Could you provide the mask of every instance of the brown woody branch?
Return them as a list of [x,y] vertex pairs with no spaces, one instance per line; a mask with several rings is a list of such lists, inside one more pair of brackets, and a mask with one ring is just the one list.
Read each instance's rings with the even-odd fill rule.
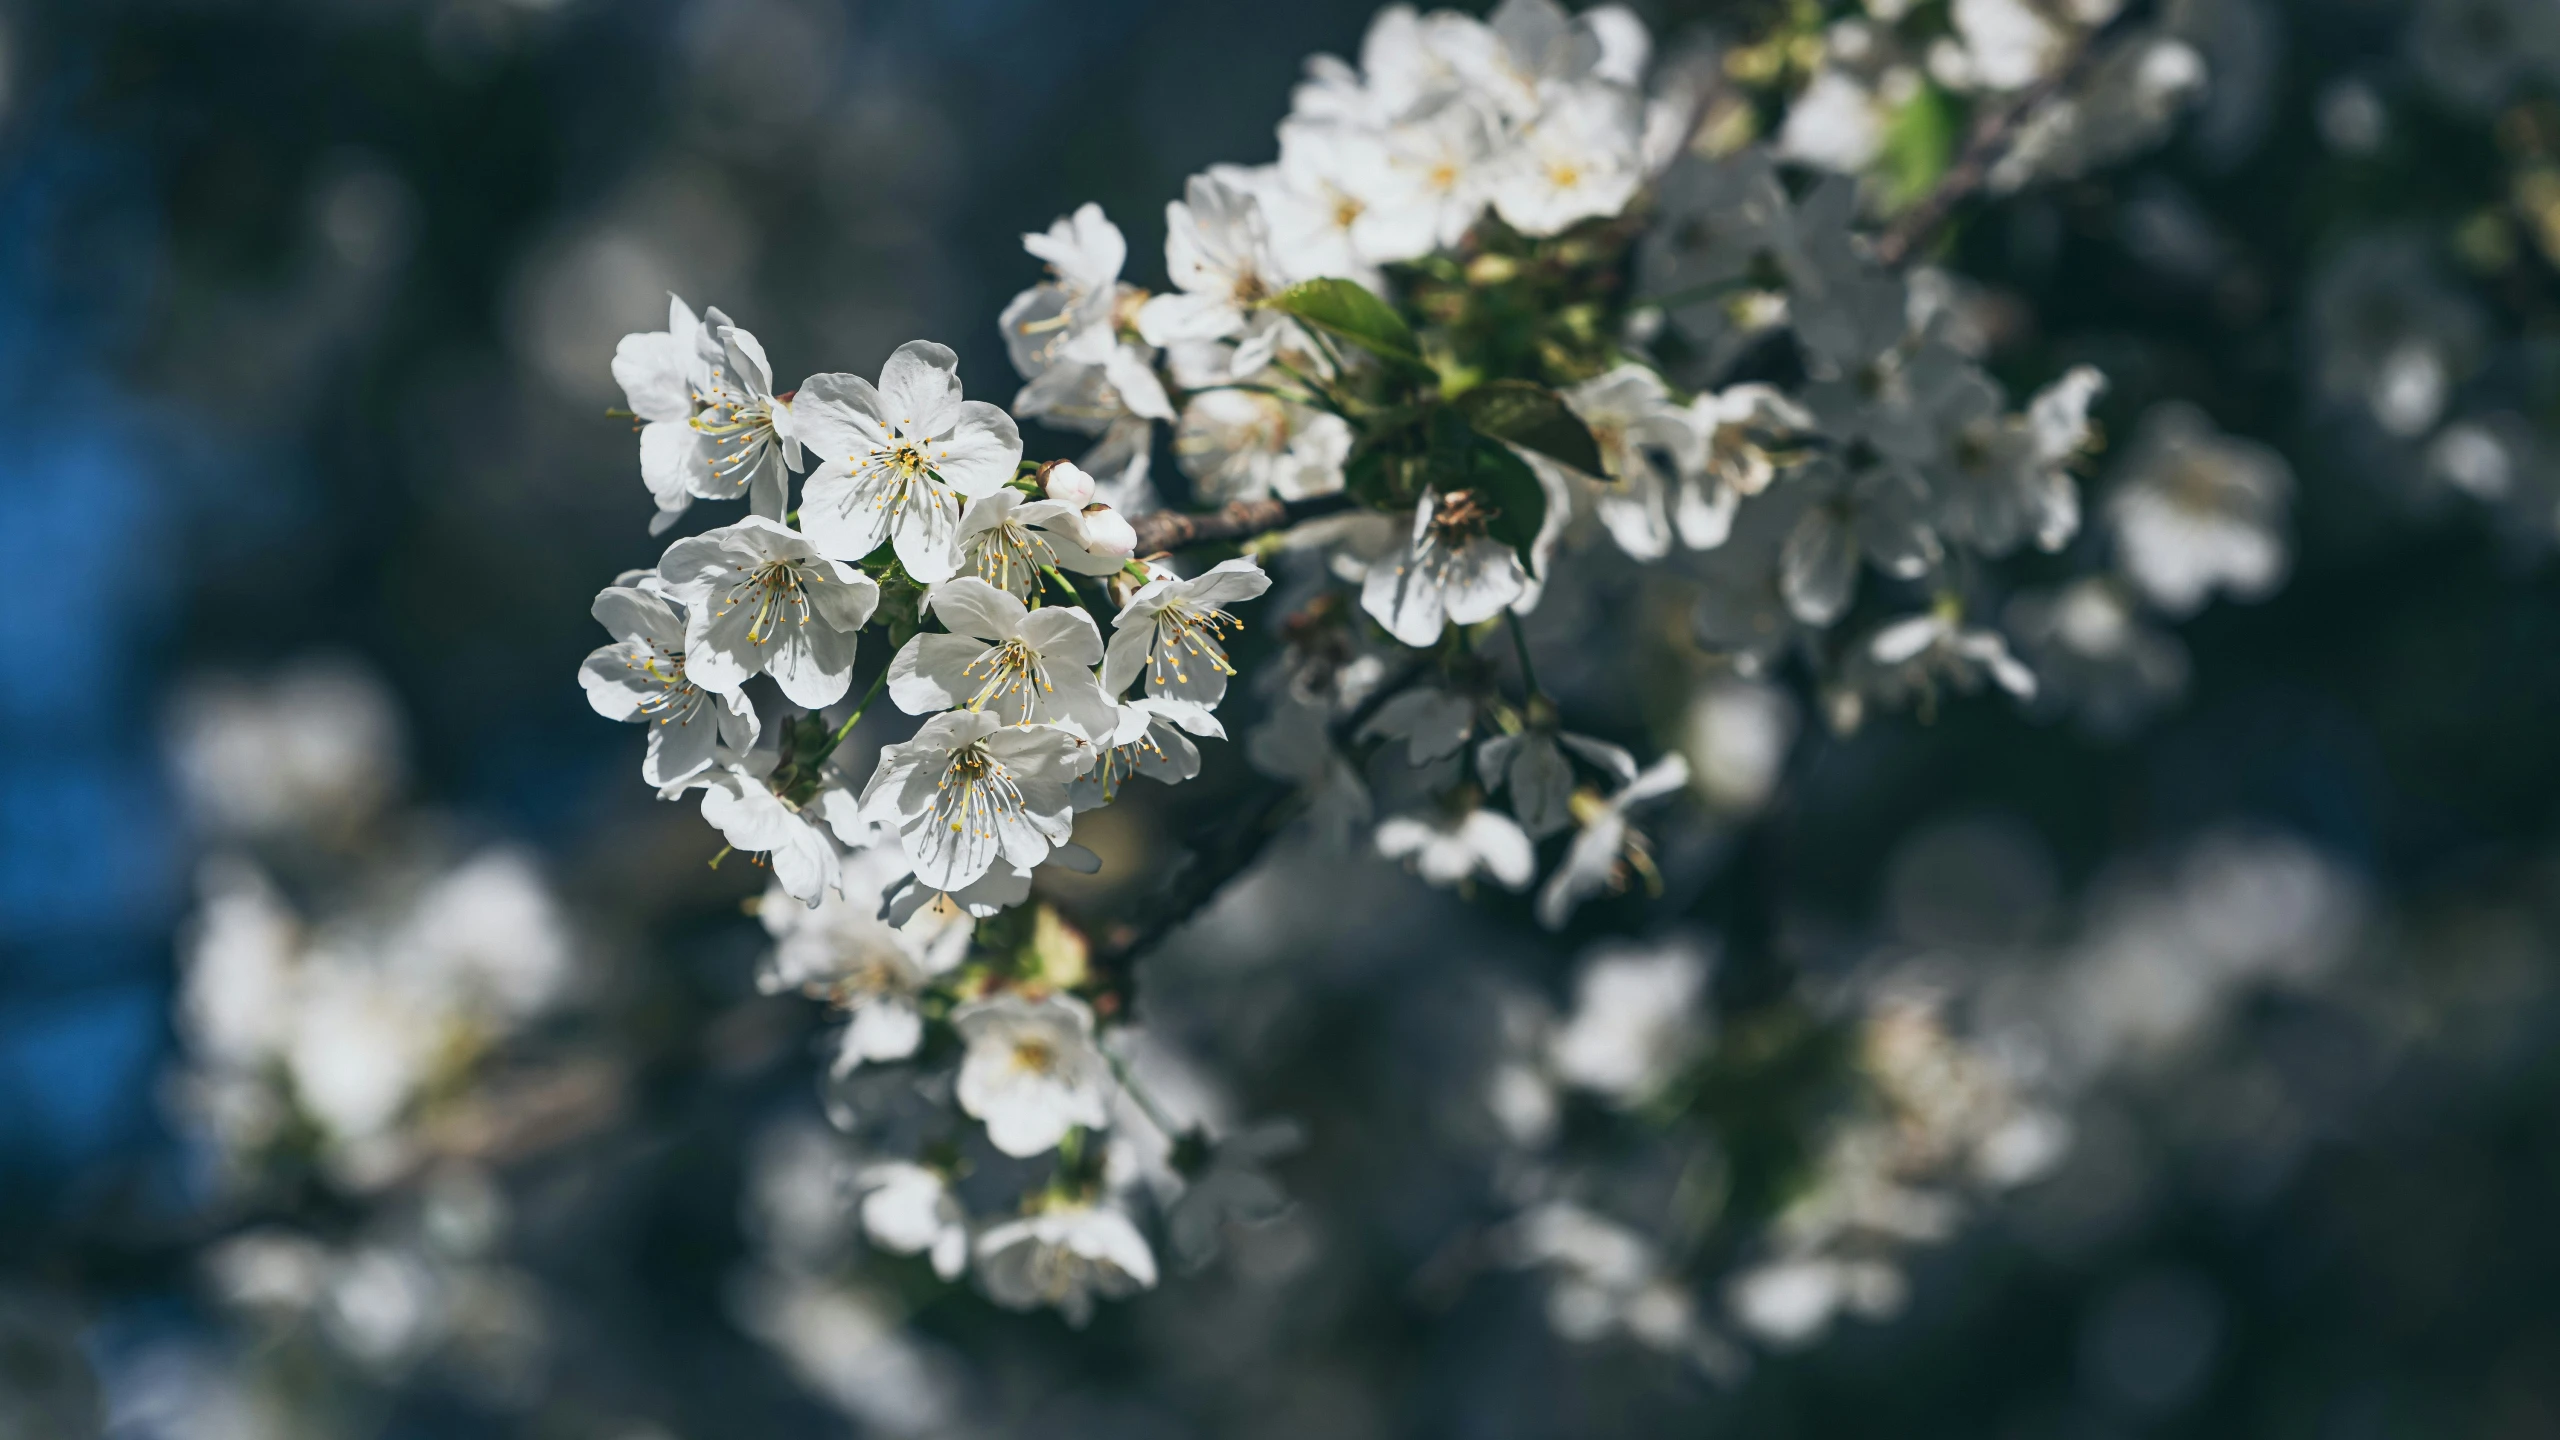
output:
[[1136,554],[1145,555],[1167,552],[1199,544],[1242,541],[1292,527],[1302,522],[1355,508],[1357,503],[1348,493],[1340,492],[1305,499],[1285,501],[1270,499],[1237,501],[1205,515],[1163,510],[1139,517],[1131,522],[1137,538]]

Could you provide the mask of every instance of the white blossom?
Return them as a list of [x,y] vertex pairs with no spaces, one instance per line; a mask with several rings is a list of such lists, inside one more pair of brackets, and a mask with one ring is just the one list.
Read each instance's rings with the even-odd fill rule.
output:
[[1546,928],[1560,929],[1580,904],[1596,895],[1626,886],[1629,867],[1650,875],[1652,860],[1627,818],[1629,809],[1676,792],[1688,783],[1689,773],[1685,759],[1675,752],[1653,763],[1605,798],[1586,791],[1576,793],[1573,805],[1579,828],[1565,856],[1539,892],[1535,911]]
[[476,1023],[512,1026],[547,1011],[567,992],[573,979],[574,951],[567,924],[533,857],[516,848],[487,849],[444,872],[422,890],[381,948],[386,964],[433,986],[450,1009]]
[[1789,611],[1806,625],[1830,626],[1849,610],[1863,563],[1901,580],[1919,580],[1943,559],[1944,549],[1928,517],[1930,499],[1927,487],[1908,469],[1896,464],[1877,465],[1853,477],[1833,462],[1818,461],[1791,483],[1816,493],[1788,532],[1780,554],[1779,585]]
[[769,673],[792,703],[814,709],[840,700],[849,688],[858,634],[879,603],[877,583],[852,566],[822,556],[800,532],[753,514],[735,524],[674,543],[658,568],[670,592],[686,606],[685,672],[692,683],[722,694],[736,694],[751,675]]
[[1642,183],[1642,108],[1632,93],[1613,85],[1572,85],[1552,93],[1535,118],[1522,127],[1504,161],[1495,165],[1489,199],[1504,221],[1528,236],[1551,236],[1583,220],[1615,215],[1623,210]]
[[1256,196],[1225,179],[1204,175],[1191,177],[1183,200],[1167,204],[1167,268],[1180,293],[1155,295],[1138,310],[1138,330],[1151,345],[1236,338],[1230,373],[1240,377],[1260,371],[1278,346],[1287,317],[1262,305],[1288,286],[1286,273],[1272,250],[1270,227]]
[[2283,583],[2288,558],[2283,524],[2292,484],[2290,469],[2271,449],[2218,433],[2201,411],[2175,403],[2156,407],[2145,416],[2106,511],[2120,565],[2149,602],[2173,618],[2193,613],[2217,590],[2243,600],[2259,598]]
[[1726,1286],[1727,1299],[1737,1323],[1768,1343],[1783,1348],[1796,1348],[1818,1337],[1842,1309],[1879,1318],[1899,1308],[1907,1284],[1898,1270],[1885,1262],[1809,1256],[1774,1259],[1741,1271]]
[[1675,485],[1678,531],[1695,549],[1720,544],[1730,528],[1735,494],[1726,494],[1721,505],[1691,480],[1702,462],[1701,434],[1694,417],[1669,400],[1668,387],[1652,369],[1629,362],[1563,392],[1565,402],[1590,430],[1600,452],[1604,475],[1591,478],[1594,512],[1622,550],[1637,560],[1656,560],[1670,552],[1674,527]]
[[1352,836],[1371,819],[1372,807],[1367,785],[1331,738],[1329,708],[1293,697],[1284,697],[1246,737],[1245,750],[1249,763],[1264,774],[1301,786],[1307,794],[1307,812],[1311,828],[1333,849],[1347,848]]
[[1764,492],[1779,472],[1773,448],[1814,427],[1812,415],[1769,385],[1741,384],[1699,395],[1688,408],[1688,417],[1697,432],[1693,471],[1683,473],[1681,497],[1671,512],[1683,542],[1694,549],[1714,548],[1730,535],[1733,515],[1742,499]]
[[975,577],[965,576],[938,584],[926,597],[925,607],[951,631],[914,635],[892,660],[888,680],[891,699],[910,715],[958,708],[985,712],[1007,725],[1064,724],[1094,742],[1110,736],[1118,722],[1092,668],[1103,662],[1103,644],[1092,616],[1077,606],[1047,606],[1030,611],[1013,595]]
[[[1380,262],[1414,259],[1432,249],[1456,246],[1486,209],[1493,187],[1498,150],[1498,123],[1481,104],[1461,97],[1395,126],[1382,134],[1389,186],[1372,203],[1393,221],[1379,223],[1380,238],[1372,242],[1371,259]],[[1408,254],[1390,254],[1394,241],[1422,243]]]
[[1297,500],[1340,490],[1354,435],[1342,417],[1281,395],[1233,389],[1212,388],[1196,391],[1185,401],[1174,437],[1175,453],[1203,499],[1220,502],[1274,496]]
[[1998,631],[1965,625],[1960,608],[1943,604],[1931,610],[1888,623],[1872,634],[1852,659],[1864,688],[1890,702],[1914,694],[1932,694],[1941,681],[1963,692],[1973,691],[1986,677],[2018,700],[2032,699],[2038,691],[2035,675],[2016,659]]
[[1114,546],[1093,532],[1084,506],[1051,499],[1032,500],[1009,486],[972,502],[962,518],[959,535],[963,574],[976,577],[1025,601],[1044,587],[1044,572],[1054,568],[1088,576],[1117,573],[1129,560],[1129,546]]
[[415,980],[405,983],[365,956],[322,948],[308,957],[298,978],[281,1051],[298,1102],[340,1149],[357,1153],[384,1140],[424,1088],[446,1032],[431,995]]
[[1047,233],[1023,235],[1023,248],[1049,265],[1053,279],[1019,294],[999,321],[1017,370],[1034,377],[1063,362],[1098,363],[1113,344],[1112,328],[1122,291],[1120,276],[1126,257],[1126,238],[1097,205],[1089,203],[1053,223]]
[[1567,1200],[1541,1202],[1496,1233],[1496,1254],[1511,1266],[1544,1270],[1550,1278],[1545,1308],[1551,1329],[1566,1340],[1587,1344],[1620,1333],[1659,1352],[1686,1357],[1716,1379],[1731,1380],[1739,1366],[1728,1345],[1697,1320],[1695,1299],[1680,1282],[1665,1272],[1657,1247],[1628,1227]]
[[1242,626],[1224,607],[1259,597],[1270,588],[1270,579],[1253,560],[1241,557],[1224,561],[1194,578],[1161,577],[1134,592],[1118,614],[1102,672],[1102,689],[1116,698],[1143,676],[1149,697],[1187,701],[1211,709],[1223,700],[1233,668],[1224,649],[1225,637]]
[[1436,215],[1408,202],[1409,188],[1384,137],[1351,127],[1290,122],[1280,128],[1280,158],[1274,182],[1258,192],[1269,226],[1272,254],[1284,273],[1298,280],[1328,277],[1349,278],[1375,289],[1383,288],[1377,266],[1426,254],[1435,243]]
[[2024,415],[2004,418],[1984,417],[1966,423],[1931,465],[1930,476],[1938,497],[1937,527],[1943,534],[1995,557],[2030,539],[2045,551],[2058,551],[2078,530],[2080,514],[2077,486],[2068,468],[2093,442],[2088,410],[2107,382],[2093,367],[2078,366],[2035,395]]
[[1528,593],[1529,576],[1511,547],[1485,533],[1488,516],[1482,500],[1474,492],[1426,493],[1416,508],[1410,545],[1391,562],[1371,565],[1362,586],[1361,607],[1402,643],[1418,648],[1437,643],[1445,624],[1471,625],[1493,618]]
[[854,1178],[861,1195],[859,1212],[865,1235],[876,1245],[893,1254],[928,1254],[936,1274],[946,1281],[955,1279],[967,1266],[970,1238],[966,1215],[941,1172],[909,1162],[883,1162],[865,1166]]
[[2020,90],[2042,78],[2067,56],[2069,33],[2024,0],[1954,0],[1949,13],[1956,34],[1931,52],[1930,67],[1934,76],[1959,88],[2006,92]]
[[957,967],[964,958],[975,925],[958,906],[945,903],[924,904],[894,926],[881,916],[884,892],[908,875],[910,867],[896,846],[879,845],[845,856],[839,889],[826,893],[815,908],[776,904],[780,892],[769,896],[757,912],[776,947],[758,974],[759,987],[768,993],[794,988],[846,1010],[848,1020],[834,1067],[839,1075],[866,1061],[895,1061],[913,1054],[923,1034],[916,998],[933,980]]
[[800,452],[791,427],[791,407],[773,394],[770,367],[758,342],[714,307],[698,320],[681,300],[671,295],[669,329],[624,336],[613,359],[613,372],[641,425],[642,474],[660,509],[651,533],[662,533],[698,498],[725,499],[748,494],[753,512],[779,521],[787,504],[787,471],[800,465]]
[[1480,710],[1476,699],[1438,686],[1418,685],[1386,701],[1358,730],[1355,739],[1385,738],[1404,742],[1409,764],[1422,767],[1461,750],[1471,736]]
[[581,666],[580,681],[594,710],[609,719],[646,724],[649,728],[642,777],[655,787],[679,783],[710,767],[720,746],[742,752],[752,747],[760,733],[756,711],[740,689],[720,694],[695,683],[685,672],[686,622],[666,599],[638,588],[618,586],[601,591],[593,605],[594,616],[617,640],[592,652]]
[[1632,781],[1639,771],[1634,757],[1623,748],[1586,736],[1557,731],[1544,725],[1534,725],[1517,733],[1490,737],[1479,746],[1474,757],[1487,792],[1508,792],[1513,814],[1530,837],[1541,839],[1572,825],[1573,770],[1565,752],[1569,750],[1622,786]]
[[1886,126],[1885,109],[1865,84],[1839,69],[1827,67],[1818,72],[1789,108],[1775,148],[1779,156],[1848,175],[1863,172],[1883,150]]
[[1379,11],[1366,34],[1357,71],[1332,56],[1317,56],[1309,62],[1310,79],[1293,94],[1293,112],[1297,117],[1379,127],[1428,112],[1463,93],[1470,76],[1487,72],[1499,42],[1489,27],[1473,17],[1446,10],[1418,14],[1408,5],[1391,5]]
[[802,526],[823,555],[857,562],[888,541],[908,574],[921,583],[935,584],[957,573],[962,562],[957,537],[965,503],[1000,489],[1013,478],[1023,449],[1015,421],[994,404],[964,400],[953,351],[932,342],[910,341],[891,355],[876,386],[856,375],[829,374],[810,377],[794,400],[796,431],[815,458],[801,505]]
[[1025,248],[1050,264],[1054,279],[1019,293],[999,319],[1012,360],[1027,382],[1013,404],[1017,414],[1102,438],[1085,461],[1125,482],[1133,464],[1141,481],[1152,421],[1170,421],[1175,413],[1153,366],[1154,350],[1122,337],[1138,292],[1118,281],[1127,246],[1121,233],[1095,205],[1087,204],[1043,233],[1023,236]]
[[951,1019],[966,1046],[955,1093],[962,1110],[985,1123],[990,1141],[1003,1153],[1019,1157],[1041,1154],[1057,1146],[1070,1129],[1106,1127],[1113,1084],[1108,1063],[1094,1043],[1092,1012],[1081,1000],[1055,993],[1033,999],[1015,991],[959,1007]]
[[839,854],[817,817],[777,795],[766,781],[776,759],[771,751],[760,750],[705,771],[676,789],[702,788],[701,814],[734,849],[747,855],[764,855],[777,884],[793,899],[814,908],[827,890],[837,887],[841,873]]
[[1053,848],[1067,843],[1074,822],[1066,784],[1090,762],[1091,745],[1075,734],[1045,725],[1003,725],[995,715],[979,710],[957,710],[934,715],[910,741],[886,747],[860,799],[863,817],[894,826],[920,883],[935,890],[957,893],[981,879],[1001,861],[1026,871],[1047,860]]
[[1764,807],[1775,793],[1799,724],[1799,708],[1786,690],[1767,682],[1728,676],[1708,682],[1692,696],[1686,716],[1683,751],[1691,763],[1693,786],[1712,808],[1725,813],[1748,813]]
[[1698,1010],[1710,971],[1711,954],[1685,938],[1649,947],[1609,941],[1587,952],[1576,979],[1574,1009],[1548,1039],[1547,1058],[1558,1080],[1596,1093],[1624,1106],[1642,1102],[1669,1080],[1693,1055],[1706,1033]]
[[981,1281],[991,1299],[1007,1308],[1025,1310],[1052,1305],[1079,1328],[1090,1319],[1095,1295],[1118,1299],[1155,1285],[1157,1273],[1153,1254],[1133,1223],[1116,1208],[1094,1207],[1054,1208],[989,1229],[977,1241],[977,1262]]
[[169,716],[169,762],[190,818],[213,835],[335,840],[359,829],[396,795],[403,781],[403,722],[390,690],[372,670],[338,657],[320,657],[293,662],[258,682],[227,675],[191,676],[179,689]]
[[2004,626],[2019,642],[2037,679],[2039,700],[2051,708],[2073,710],[2091,730],[2103,736],[2122,735],[2174,698],[2185,686],[2190,669],[2185,647],[2172,635],[2149,622],[2121,579],[2090,575],[2049,591],[2030,591],[2011,598],[2003,612]]
[[1069,787],[1073,803],[1079,813],[1112,803],[1125,781],[1140,775],[1169,785],[1195,778],[1202,760],[1193,736],[1226,739],[1224,728],[1207,707],[1193,701],[1148,696],[1117,704],[1120,722],[1092,766]]
[[1535,877],[1536,859],[1532,841],[1515,821],[1490,809],[1479,807],[1448,817],[1394,816],[1380,822],[1375,833],[1376,848],[1383,858],[1405,862],[1426,882],[1443,888],[1467,885],[1479,874],[1487,875],[1508,890],[1525,890]]

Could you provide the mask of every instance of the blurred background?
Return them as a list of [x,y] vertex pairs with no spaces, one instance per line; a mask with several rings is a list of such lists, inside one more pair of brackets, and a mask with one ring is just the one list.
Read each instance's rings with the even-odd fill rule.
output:
[[[2414,442],[2325,402],[2324,379],[2378,309],[2403,333],[2437,301],[2460,394],[2531,427],[2560,399],[2560,198],[2529,185],[2560,153],[2549,79],[2464,91],[2425,50],[2426,17],[2393,0],[2238,0],[2222,7],[2212,98],[2158,151],[1985,208],[1946,255],[2008,317],[1989,358],[2015,391],[2083,359],[2115,379],[2102,417],[2120,439],[2151,401],[2182,396],[2291,460],[2297,557],[2285,590],[2188,625],[2187,698],[2129,738],[1971,702],[1835,738],[1804,725],[1786,805],[1738,832],[1666,838],[1718,854],[1658,907],[1723,937],[1718,998],[1734,1008],[1893,949],[2065,968],[2122,899],[2209,884],[2247,844],[2315,856],[2320,898],[2276,923],[2322,956],[2323,983],[2206,985],[2138,973],[2092,999],[2176,1039],[2090,1083],[2069,1159],[1910,1265],[1908,1300],[1720,1379],[1645,1354],[1560,1344],[1520,1275],[1450,1273],[1449,1239],[1486,1220],[1499,1147],[1450,1098],[1496,1027],[1488,977],[1557,989],[1588,929],[1561,941],[1393,874],[1293,850],[1149,966],[1157,1013],[1265,1113],[1297,1117],[1310,1143],[1278,1170],[1300,1208],[1285,1226],[1075,1332],[894,1270],[856,1307],[756,1288],[758,1257],[789,1243],[789,1157],[823,1133],[811,1007],[755,993],[757,875],[708,867],[707,831],[633,782],[636,735],[594,717],[574,681],[596,588],[657,554],[608,362],[618,336],[661,324],[669,289],[751,325],[784,375],[875,368],[911,337],[953,344],[973,397],[1012,395],[994,317],[1038,272],[1018,238],[1092,199],[1129,232],[1132,279],[1157,281],[1165,200],[1211,162],[1264,160],[1304,55],[1357,52],[1365,2],[1198,6],[1162,0],[17,0],[0,15],[0,561],[8,744],[0,750],[0,1434],[220,1436],[1421,1435],[2560,1435],[2560,1063],[2553,1001],[2560,636],[2552,519],[2453,502]],[[405,1339],[418,1285],[344,1289],[334,1347],[240,1321],[244,1286],[198,1263],[218,1168],[175,1090],[175,953],[216,842],[300,827],[283,884],[307,899],[362,873],[387,893],[481,858],[539,880],[568,999],[525,1023],[590,1059],[532,1067],[481,1116],[474,1165],[408,1186],[409,1219],[302,1208],[300,1222],[359,1249],[386,1224],[503,1238],[445,1245],[477,1358]],[[1756,34],[1785,3],[1637,3],[1658,34]],[[1132,807],[1125,855],[1179,845],[1175,811]],[[1212,810],[1248,778],[1229,746],[1180,814]],[[1340,901],[1322,926],[1285,903],[1304,884]],[[1082,444],[1032,431],[1035,459]]]

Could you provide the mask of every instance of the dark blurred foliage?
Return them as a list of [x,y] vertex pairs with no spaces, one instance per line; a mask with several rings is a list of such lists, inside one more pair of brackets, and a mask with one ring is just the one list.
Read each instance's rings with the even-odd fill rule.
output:
[[[634,784],[632,735],[596,721],[571,682],[598,584],[655,553],[604,359],[669,285],[753,323],[785,372],[868,368],[912,335],[953,343],[973,396],[1010,396],[994,315],[1035,270],[1016,237],[1094,199],[1129,231],[1134,278],[1157,274],[1164,199],[1210,161],[1263,159],[1302,55],[1355,50],[1369,7],[1030,0],[142,3],[17,7],[0,160],[0,364],[18,423],[1,468],[11,670],[0,880],[0,1256],[23,1277],[76,1282],[113,1325],[157,1324],[191,1304],[179,1257],[107,1247],[100,1218],[173,1213],[189,1180],[151,1100],[186,843],[151,757],[168,680],[323,649],[360,653],[387,675],[411,717],[415,793],[474,829],[536,841],[607,936],[616,1014],[642,1060],[630,1123],[517,1176],[526,1263],[570,1301],[550,1434],[604,1434],[602,1417],[654,1415],[681,1435],[822,1435],[842,1428],[726,1318],[744,1140],[755,1116],[807,1096],[809,1015],[751,995],[750,877],[704,870],[700,829]],[[2265,68],[2245,113],[2208,112],[2159,153],[1972,212],[1945,257],[2015,303],[1997,365],[2020,392],[2085,359],[2114,378],[2102,415],[2118,436],[2155,400],[2181,396],[2291,456],[2301,481],[2295,578],[2265,605],[2220,607],[2186,628],[2196,679],[2185,705],[2135,741],[2101,742],[1982,701],[1803,745],[1781,804],[1685,909],[1728,936],[1727,1001],[1745,1012],[1872,920],[1888,860],[1915,829],[1951,813],[2016,816],[2045,841],[2073,892],[2106,865],[2236,818],[2284,825],[2361,870],[2420,992],[2459,993],[2480,915],[2500,917],[2524,973],[2456,1044],[2386,1064],[2361,1017],[2308,1001],[2260,1006],[2227,1043],[2327,1096],[2310,1142],[2248,1186],[2191,1123],[2215,1072],[2124,1088],[2085,1140],[2124,1177],[2097,1226],[1986,1225],[1918,1261],[1915,1300],[1896,1322],[1851,1325],[1726,1394],[1630,1352],[1557,1359],[1520,1279],[1480,1278],[1453,1307],[1411,1283],[1474,1182],[1393,1161],[1427,1145],[1437,1015],[1477,963],[1560,977],[1572,949],[1521,941],[1525,908],[1443,909],[1372,948],[1291,955],[1253,983],[1295,991],[1235,1056],[1255,1111],[1318,1117],[1312,1148],[1282,1171],[1344,1256],[1284,1353],[1309,1436],[1342,1408],[1393,1434],[2529,1436],[2560,1433],[2560,1069],[2552,1058],[2550,808],[2560,793],[2560,583],[2470,511],[2410,503],[2411,457],[2309,402],[2305,274],[2347,235],[2385,224],[2446,237],[2502,194],[2513,147],[2405,78],[2399,8],[2371,0],[2264,5]],[[1107,1401],[991,1400],[1060,1435],[1230,1433],[1229,1376],[1145,1374],[1152,1326],[1219,1324],[1219,1274],[1107,1312],[1082,1336],[957,1295],[925,1311],[926,1328]],[[2353,73],[2392,95],[2393,137],[2367,159],[2331,155],[2313,124],[2321,86]],[[2477,277],[2505,329],[2552,334],[2560,279],[2525,247]],[[1128,844],[1168,848],[1252,783],[1229,752]],[[410,1398],[382,1434],[491,1434],[467,1404]],[[2139,225],[2161,205],[2202,219],[2209,245],[2169,264]],[[1663,35],[1755,7],[1639,5]],[[2496,377],[2522,409],[2552,407],[2549,351],[2539,372]],[[1593,907],[1576,934],[1659,920],[1632,901]],[[1156,966],[1168,1010],[1190,982],[1178,953]]]

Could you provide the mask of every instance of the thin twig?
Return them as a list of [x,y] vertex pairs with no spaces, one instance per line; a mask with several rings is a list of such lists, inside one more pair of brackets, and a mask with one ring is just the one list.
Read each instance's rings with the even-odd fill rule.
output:
[[1353,509],[1359,503],[1345,491],[1287,502],[1273,499],[1238,501],[1206,514],[1160,511],[1137,517],[1131,522],[1137,538],[1136,554],[1147,555],[1204,543],[1242,541],[1295,526],[1304,521]]
[[[1118,972],[1204,908],[1257,857],[1279,829],[1280,812],[1300,794],[1298,785],[1269,780],[1221,832],[1192,852],[1134,920],[1113,928],[1092,956],[1097,967]],[[1392,698],[1412,684],[1427,667],[1417,662],[1385,680],[1348,714],[1327,727],[1334,744],[1354,734]]]
[[1873,241],[1875,258],[1886,267],[1898,266],[1932,241],[1960,205],[1988,185],[1993,168],[2008,152],[2025,120],[2048,101],[2084,78],[2108,40],[2148,6],[2129,5],[2106,24],[2083,34],[2066,60],[2046,76],[1975,119],[1963,150],[1928,193],[1899,214]]
[[1184,1132],[1171,1118],[1161,1105],[1137,1080],[1127,1061],[1114,1049],[1105,1045],[1099,1047],[1119,1084],[1162,1137],[1169,1142],[1179,1142]]
[[885,664],[859,703],[830,737],[805,763],[812,772],[827,760],[850,734],[884,687],[892,667]]

